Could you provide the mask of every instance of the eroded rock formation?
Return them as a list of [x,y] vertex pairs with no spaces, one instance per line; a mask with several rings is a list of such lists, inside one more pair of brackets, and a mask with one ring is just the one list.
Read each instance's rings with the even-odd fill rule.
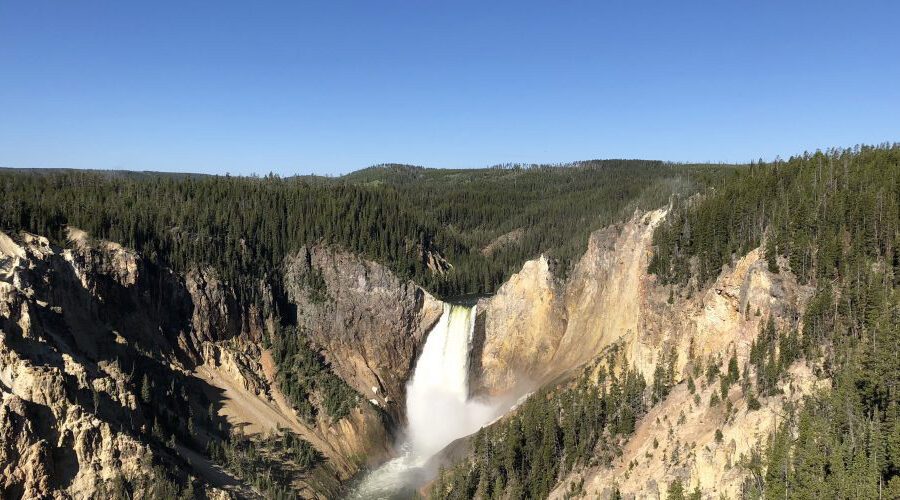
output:
[[[746,473],[732,467],[741,456],[763,443],[775,427],[784,403],[797,400],[828,382],[816,379],[805,365],[793,366],[781,394],[762,399],[760,411],[747,411],[747,399],[738,387],[732,387],[728,405],[736,414],[726,416],[725,404],[711,409],[708,403],[716,388],[698,382],[697,394],[690,394],[684,382],[693,366],[727,362],[734,355],[742,368],[748,362],[750,347],[769,317],[780,328],[796,328],[812,290],[799,284],[790,272],[770,273],[759,249],[735,258],[734,265],[725,268],[714,283],[694,292],[662,286],[646,270],[652,251],[652,231],[666,215],[664,210],[636,214],[627,222],[593,232],[586,251],[566,281],[555,277],[543,257],[526,263],[493,297],[479,301],[478,360],[473,364],[480,394],[522,393],[522,386],[536,386],[558,380],[599,355],[612,344],[620,345],[626,359],[650,384],[659,365],[672,363],[674,388],[671,394],[644,417],[634,435],[624,444],[623,455],[611,465],[573,473],[561,483],[553,497],[566,497],[568,486],[582,480],[587,495],[608,495],[616,488],[626,495],[654,496],[677,477],[688,485],[699,485],[703,491],[735,496]],[[716,429],[723,433],[722,442],[714,440]]]
[[554,276],[545,257],[526,262],[521,271],[503,285],[496,295],[479,301],[479,315],[484,326],[480,363],[481,370],[476,373],[483,391],[492,394],[502,393],[517,386],[540,384],[591,359],[623,335],[637,332],[644,294],[643,283],[649,258],[653,230],[666,212],[660,210],[644,214],[636,213],[630,221],[594,232],[590,237],[587,250],[565,282]]
[[[18,242],[4,234],[0,258],[0,420],[0,445],[3,467],[0,486],[7,496],[30,498],[87,498],[95,496],[103,485],[119,475],[141,485],[151,463],[160,456],[137,437],[146,422],[120,361],[130,349],[152,349],[158,353],[170,353],[179,309],[141,308],[148,296],[133,289],[146,276],[135,255],[112,244],[93,249],[81,243],[66,251],[54,247],[44,238],[23,233]],[[159,329],[149,336],[151,320]],[[140,342],[127,339],[146,334]]]
[[[440,303],[414,284],[396,278],[384,268],[333,249],[305,248],[302,261],[294,259],[284,263],[286,298],[269,282],[259,282],[259,301],[241,302],[234,289],[211,268],[194,268],[183,276],[145,261],[137,253],[110,242],[94,241],[82,231],[70,230],[70,243],[61,249],[39,235],[0,233],[0,491],[6,496],[77,498],[97,497],[119,477],[131,484],[137,496],[150,492],[146,474],[152,464],[160,464],[184,480],[198,479],[210,497],[254,495],[246,486],[187,446],[160,443],[149,437],[157,422],[142,411],[142,382],[133,372],[151,369],[190,388],[180,393],[195,413],[207,411],[200,394],[211,400],[212,416],[243,435],[288,429],[302,436],[324,455],[326,462],[294,487],[305,496],[325,498],[336,496],[343,482],[366,464],[385,460],[392,451],[393,432],[377,409],[364,400],[348,416],[335,422],[324,416],[311,423],[300,418],[277,388],[277,368],[263,345],[280,318],[293,314],[339,375],[401,422],[405,383],[425,333],[440,315]],[[305,273],[314,268],[330,294],[325,300],[311,299]]]
[[476,393],[485,393],[494,395],[516,388],[524,390],[544,381],[553,370],[551,362],[556,353],[566,326],[566,315],[559,284],[551,272],[548,260],[543,255],[538,259],[526,262],[521,271],[513,275],[490,299],[482,299],[477,303],[476,336],[476,350],[472,375],[475,383],[471,389]]

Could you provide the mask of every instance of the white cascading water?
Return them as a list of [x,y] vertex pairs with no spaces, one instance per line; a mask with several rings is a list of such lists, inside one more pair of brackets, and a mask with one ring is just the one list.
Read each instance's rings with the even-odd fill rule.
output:
[[473,433],[498,415],[497,407],[470,400],[468,382],[469,356],[476,312],[474,307],[444,304],[444,310],[438,322],[429,333],[411,380],[407,385],[406,405],[408,422],[405,442],[401,445],[402,455],[369,474],[351,494],[351,499],[385,499],[402,498],[428,474],[422,468],[428,459],[456,439]]

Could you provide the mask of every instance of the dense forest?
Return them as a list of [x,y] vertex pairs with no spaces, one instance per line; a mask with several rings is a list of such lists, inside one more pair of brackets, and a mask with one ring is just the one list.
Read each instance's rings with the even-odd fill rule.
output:
[[771,163],[756,163],[736,173],[698,199],[681,203],[655,234],[656,252],[649,269],[664,283],[676,285],[684,294],[714,278],[724,266],[753,248],[762,246],[771,272],[791,272],[815,290],[802,318],[786,333],[767,326],[750,356],[762,390],[774,390],[774,382],[797,355],[833,381],[832,391],[809,398],[800,408],[792,411],[766,449],[765,454],[747,465],[753,474],[745,489],[748,497],[785,498],[900,498],[900,287],[900,144],[818,152]]
[[260,279],[270,277],[286,255],[308,243],[322,242],[339,244],[350,250],[389,264],[403,276],[422,276],[427,273],[418,254],[440,245],[451,257],[462,248],[457,242],[443,240],[435,225],[417,219],[394,191],[353,186],[346,183],[311,183],[294,179],[203,176],[185,177],[158,176],[137,178],[90,172],[66,172],[43,175],[4,173],[0,177],[0,226],[6,229],[23,229],[50,237],[60,244],[65,244],[65,229],[68,224],[83,229],[94,237],[112,240],[139,251],[150,259],[181,272],[195,265],[213,266],[240,291],[251,293]]
[[719,181],[736,169],[717,165],[683,165],[654,161],[632,160],[596,160],[563,165],[505,165],[476,170],[430,169],[401,165],[382,165],[352,173],[346,179],[367,186],[391,186],[428,220],[436,223],[469,251],[458,260],[450,262],[461,267],[444,278],[444,287],[459,294],[472,293],[489,293],[512,273],[518,271],[524,261],[545,253],[557,262],[559,273],[564,276],[584,251],[590,232],[632,215],[635,209],[650,209],[665,205],[673,195],[688,195]]
[[[261,278],[272,278],[284,257],[311,243],[335,244],[385,264],[401,276],[410,278],[442,297],[490,293],[525,261],[545,251],[562,262],[564,270],[582,251],[589,232],[627,215],[631,210],[664,204],[672,194],[693,192],[723,175],[723,169],[638,161],[592,161],[561,167],[537,166],[448,171],[396,166],[374,167],[338,179],[216,176],[128,175],[100,172],[54,171],[37,174],[14,170],[0,171],[0,229],[25,230],[50,237],[64,246],[66,225],[81,228],[94,237],[112,240],[137,250],[154,261],[181,272],[195,265],[212,265],[240,291],[251,295]],[[449,263],[453,267],[435,266],[434,261]]]

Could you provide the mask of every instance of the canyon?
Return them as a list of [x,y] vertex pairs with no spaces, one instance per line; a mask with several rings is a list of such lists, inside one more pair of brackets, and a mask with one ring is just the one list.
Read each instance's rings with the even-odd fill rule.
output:
[[[330,498],[344,494],[347,481],[402,454],[404,443],[422,446],[420,457],[430,457],[446,444],[409,436],[422,428],[408,392],[416,389],[416,366],[430,356],[425,339],[447,331],[451,308],[411,281],[399,278],[385,267],[332,246],[306,246],[285,260],[281,268],[283,289],[260,281],[258,302],[246,303],[210,268],[196,268],[182,276],[143,260],[133,251],[70,228],[69,243],[64,249],[35,234],[0,234],[0,316],[2,320],[0,391],[1,488],[20,496],[90,497],[119,474],[138,485],[148,463],[160,463],[183,468],[211,497],[256,496],[239,478],[185,446],[163,447],[144,443],[142,430],[151,425],[141,410],[140,384],[129,375],[137,359],[147,359],[170,376],[184,379],[211,398],[214,414],[243,436],[263,435],[287,429],[310,443],[326,459],[313,470],[293,477],[291,487],[303,497]],[[777,425],[782,406],[829,384],[803,363],[794,365],[782,394],[761,400],[761,408],[750,412],[738,386],[728,394],[730,411],[706,405],[715,388],[700,382],[696,399],[685,386],[692,367],[699,363],[725,363],[733,354],[744,367],[754,340],[769,317],[779,326],[794,325],[811,293],[787,272],[769,273],[758,249],[736,259],[714,282],[689,296],[675,295],[647,272],[654,228],[667,216],[665,208],[644,213],[591,234],[585,253],[566,277],[559,275],[545,256],[527,262],[492,296],[480,298],[464,319],[471,326],[456,382],[452,400],[483,409],[502,399],[507,407],[538,388],[565,384],[615,345],[629,365],[650,381],[660,365],[673,358],[675,388],[645,415],[612,464],[583,468],[566,475],[552,496],[562,498],[576,482],[589,495],[610,495],[614,487],[626,495],[658,496],[675,477],[714,495],[735,495],[747,474],[736,463],[764,443]],[[312,421],[300,417],[278,386],[276,366],[264,339],[275,331],[278,318],[300,325],[335,373],[362,397],[358,405],[336,422],[321,414]],[[450,434],[462,438],[498,415],[477,417],[476,425]]]

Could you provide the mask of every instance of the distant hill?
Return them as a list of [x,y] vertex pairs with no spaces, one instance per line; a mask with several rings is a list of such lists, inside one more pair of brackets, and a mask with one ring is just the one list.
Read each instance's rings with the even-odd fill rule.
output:
[[13,173],[43,175],[55,175],[68,173],[87,172],[98,175],[114,178],[139,179],[157,177],[186,178],[193,177],[205,177],[210,174],[178,172],[144,171],[120,170],[88,169],[60,168],[32,168],[0,167],[0,174],[5,173]]

